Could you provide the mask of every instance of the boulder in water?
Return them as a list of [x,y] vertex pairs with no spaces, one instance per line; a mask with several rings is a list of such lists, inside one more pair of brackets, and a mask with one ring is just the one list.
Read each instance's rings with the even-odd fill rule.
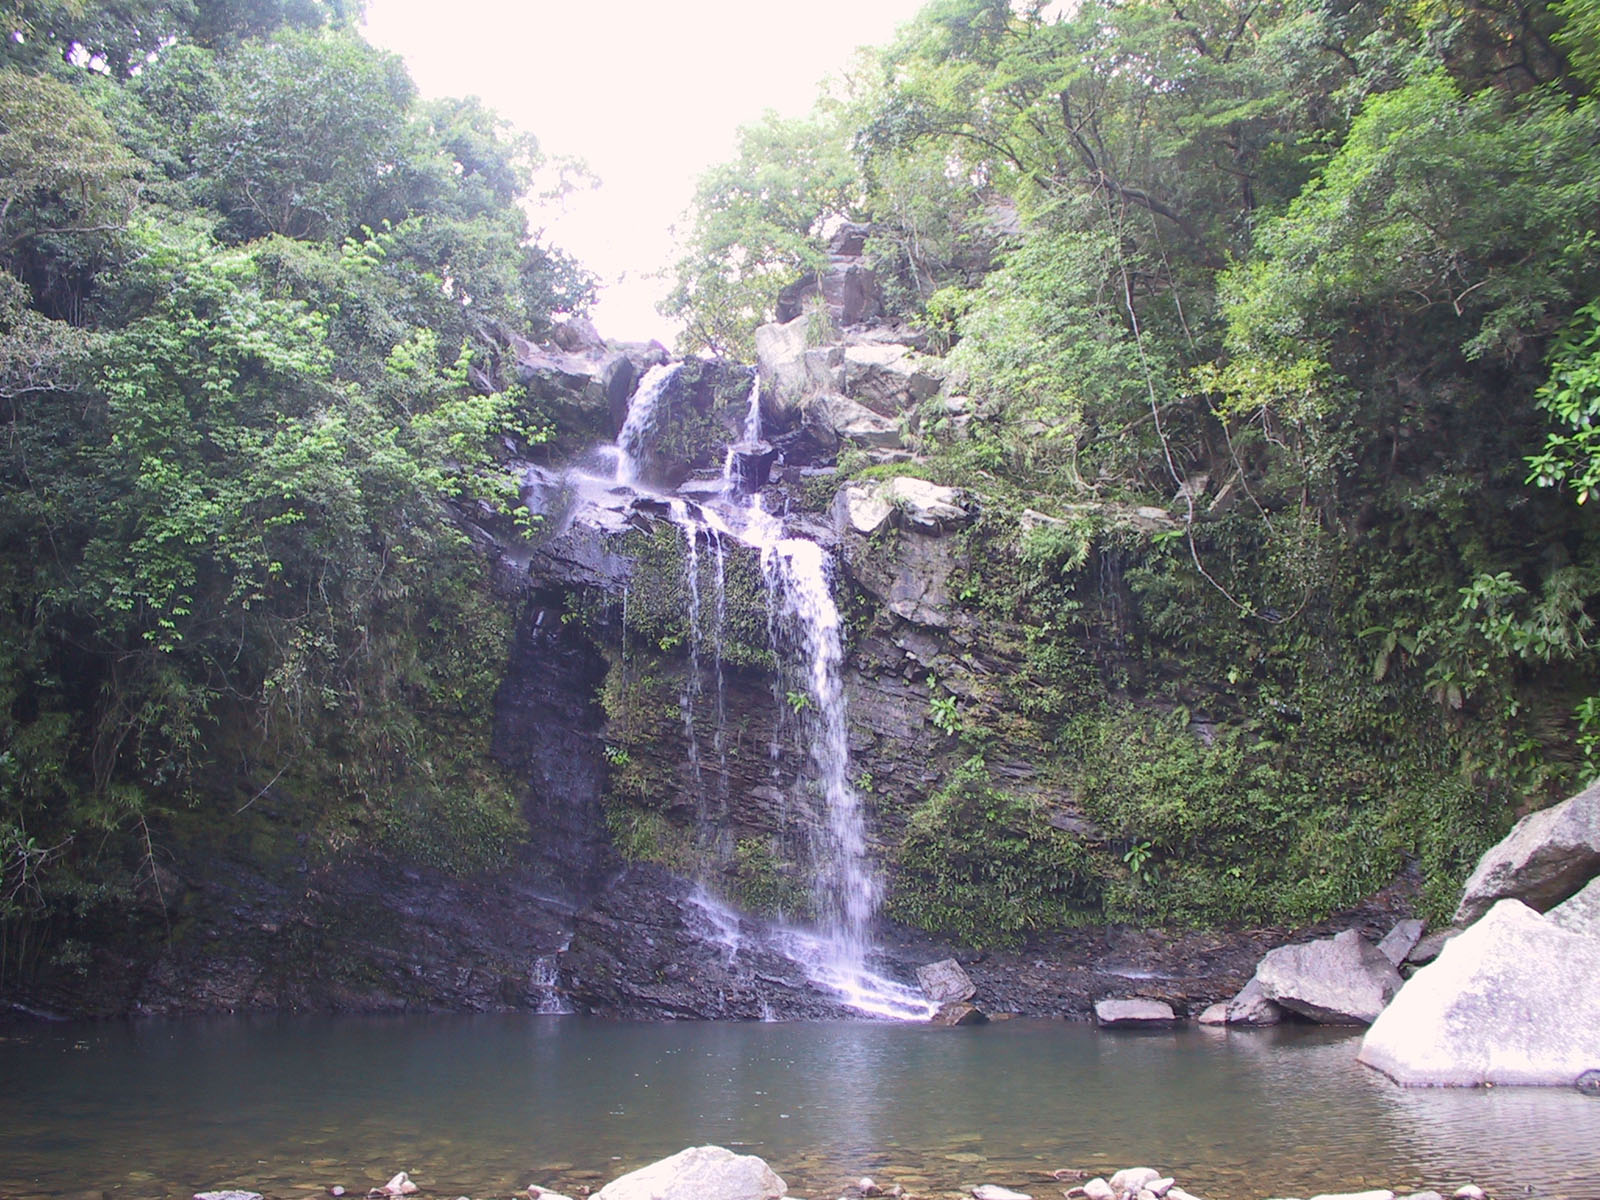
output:
[[1571,1085],[1587,1070],[1600,1068],[1600,937],[1574,932],[1516,900],[1504,900],[1446,946],[1435,961],[1417,971],[1366,1034],[1358,1058],[1402,1084],[1433,1086],[1527,1085]]
[[998,1185],[985,1184],[973,1188],[971,1194],[975,1200],[1034,1200],[1030,1194],[1020,1192]]
[[988,1016],[970,1002],[962,1001],[948,1001],[941,1005],[929,1019],[929,1023],[937,1026],[950,1027],[983,1024],[989,1020]]
[[783,1180],[758,1156],[736,1154],[722,1147],[708,1146],[690,1148],[612,1181],[596,1194],[596,1200],[781,1200],[787,1189]]
[[917,981],[923,992],[930,1000],[941,1004],[952,1001],[969,1001],[976,993],[978,987],[955,959],[948,958],[916,968]]
[[1095,1021],[1103,1027],[1130,1027],[1168,1025],[1176,1023],[1179,1019],[1170,1005],[1162,1001],[1138,997],[1133,998],[1103,999],[1094,1004]]
[[1255,976],[1265,996],[1283,1007],[1324,1024],[1371,1024],[1404,983],[1392,962],[1352,928],[1332,938],[1276,948],[1263,957]]
[[1267,1026],[1279,1024],[1284,1018],[1283,1008],[1266,996],[1258,980],[1254,977],[1227,1003],[1225,1013],[1226,1023],[1247,1026]]
[[1498,900],[1514,897],[1541,913],[1571,896],[1600,872],[1600,780],[1566,801],[1522,818],[1501,841],[1485,853],[1467,882],[1453,921],[1460,926],[1477,920]]

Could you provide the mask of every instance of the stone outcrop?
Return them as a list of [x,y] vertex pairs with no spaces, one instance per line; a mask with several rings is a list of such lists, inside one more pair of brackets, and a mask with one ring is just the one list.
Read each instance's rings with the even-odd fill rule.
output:
[[1332,938],[1274,949],[1263,958],[1255,977],[1264,995],[1276,1004],[1322,1024],[1370,1024],[1400,989],[1403,982],[1393,963],[1355,930],[1347,930]]
[[1600,1068],[1600,937],[1571,930],[1515,900],[1504,900],[1443,948],[1436,960],[1415,973],[1363,1039],[1359,1060],[1403,1084],[1436,1086],[1525,1085],[1573,1085],[1585,1071]]
[[780,942],[764,924],[712,906],[687,881],[657,864],[635,863],[608,883],[592,903],[575,914],[571,942],[560,958],[558,983],[576,1011],[628,1018],[835,1018],[855,1015],[836,996],[813,983],[795,962],[773,948]]
[[784,1182],[759,1156],[738,1154],[719,1146],[702,1146],[688,1149],[614,1180],[596,1193],[596,1200],[781,1200],[788,1190]]
[[1501,898],[1515,898],[1542,913],[1575,893],[1600,872],[1600,780],[1566,801],[1521,818],[1506,837],[1484,854],[1467,882],[1453,922],[1458,925],[1471,924]]
[[1409,918],[1396,923],[1378,944],[1378,950],[1398,968],[1404,962],[1422,937],[1425,923],[1419,919]]
[[929,1000],[942,1004],[953,1001],[970,1001],[976,993],[976,985],[967,973],[955,959],[949,958],[919,967],[916,971],[917,982]]

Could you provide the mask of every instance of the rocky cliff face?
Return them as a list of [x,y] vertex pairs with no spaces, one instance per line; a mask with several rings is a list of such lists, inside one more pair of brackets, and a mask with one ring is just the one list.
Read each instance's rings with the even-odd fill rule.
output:
[[[963,424],[973,409],[909,331],[848,323],[873,317],[869,275],[847,237],[819,282],[822,306],[792,296],[794,316],[758,334],[760,441],[724,454],[752,431],[752,370],[733,364],[693,360],[664,375],[661,347],[611,344],[575,321],[549,347],[513,342],[518,376],[557,434],[522,470],[525,502],[540,518],[532,537],[486,512],[461,517],[494,569],[515,630],[494,712],[493,757],[516,778],[528,835],[501,867],[471,878],[367,850],[308,853],[315,830],[305,798],[264,790],[226,831],[178,831],[165,912],[142,912],[99,940],[90,988],[68,973],[44,979],[23,1000],[40,1011],[173,1013],[286,1008],[365,1010],[553,1008],[638,1017],[826,1017],[852,1011],[818,975],[806,928],[838,917],[822,865],[841,840],[817,744],[827,731],[804,643],[774,597],[773,540],[785,536],[824,548],[840,625],[847,779],[882,902],[865,965],[887,979],[910,980],[916,965],[960,952],[989,1010],[1085,1016],[1100,996],[1145,994],[1190,1012],[1239,988],[1274,935],[1138,934],[1103,923],[1102,884],[1109,874],[1140,885],[1126,846],[1084,810],[1060,733],[1076,707],[1091,705],[1112,673],[1136,669],[1120,655],[1126,595],[1114,536],[1090,546],[1083,525],[1145,537],[1172,526],[1165,510],[1100,507],[1067,516],[993,511],[983,497],[921,479],[909,443],[923,420]],[[1071,600],[1075,629],[1045,642],[988,593],[997,572],[1028,576],[1020,586],[1048,596],[1066,559],[1099,583]],[[621,485],[613,441],[647,375],[661,386]],[[839,456],[879,469],[840,476]],[[762,526],[757,538],[729,526],[733,517]],[[1393,909],[1378,909],[1368,927],[1384,929]]]

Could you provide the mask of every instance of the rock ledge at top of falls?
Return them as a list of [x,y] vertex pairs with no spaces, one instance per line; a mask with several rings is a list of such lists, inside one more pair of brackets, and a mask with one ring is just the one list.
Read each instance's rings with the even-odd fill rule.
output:
[[787,1185],[759,1156],[739,1155],[723,1147],[707,1145],[688,1149],[613,1180],[597,1193],[595,1200],[779,1200],[786,1195]]
[[1572,895],[1600,873],[1600,780],[1557,805],[1523,816],[1503,839],[1484,854],[1466,884],[1453,922],[1464,926],[1480,918],[1498,899],[1515,898],[1542,913]]
[[1402,1084],[1431,1086],[1572,1085],[1587,1071],[1600,1069],[1600,936],[1571,930],[1514,899],[1500,901],[1483,917],[1444,946],[1436,960],[1416,972],[1365,1035],[1358,1059]]

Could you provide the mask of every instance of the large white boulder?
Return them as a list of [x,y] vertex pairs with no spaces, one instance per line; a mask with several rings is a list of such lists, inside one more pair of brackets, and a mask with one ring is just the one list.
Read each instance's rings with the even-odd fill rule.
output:
[[785,1182],[758,1156],[737,1154],[717,1145],[690,1148],[614,1180],[597,1193],[596,1200],[781,1200],[787,1191]]
[[1365,1035],[1358,1059],[1403,1084],[1440,1086],[1519,1085],[1571,1085],[1587,1070],[1600,1068],[1600,937],[1572,931],[1515,900],[1505,900],[1445,946],[1436,960],[1417,972]]
[[1403,981],[1395,967],[1385,955],[1352,928],[1328,939],[1281,947],[1268,952],[1258,966],[1255,977],[1264,995],[1279,1005],[1323,1024],[1370,1024],[1400,989]]
[[881,494],[885,500],[899,508],[906,522],[913,527],[936,533],[965,525],[970,519],[970,515],[962,503],[958,489],[936,485],[929,481],[910,476],[897,476],[882,485]]
[[1477,920],[1498,900],[1514,897],[1542,913],[1578,891],[1589,880],[1600,874],[1600,780],[1566,801],[1522,818],[1501,841],[1485,853],[1467,882],[1453,922],[1462,926]]
[[1546,915],[1552,922],[1572,932],[1600,938],[1600,876],[1596,876],[1583,890],[1549,911]]

